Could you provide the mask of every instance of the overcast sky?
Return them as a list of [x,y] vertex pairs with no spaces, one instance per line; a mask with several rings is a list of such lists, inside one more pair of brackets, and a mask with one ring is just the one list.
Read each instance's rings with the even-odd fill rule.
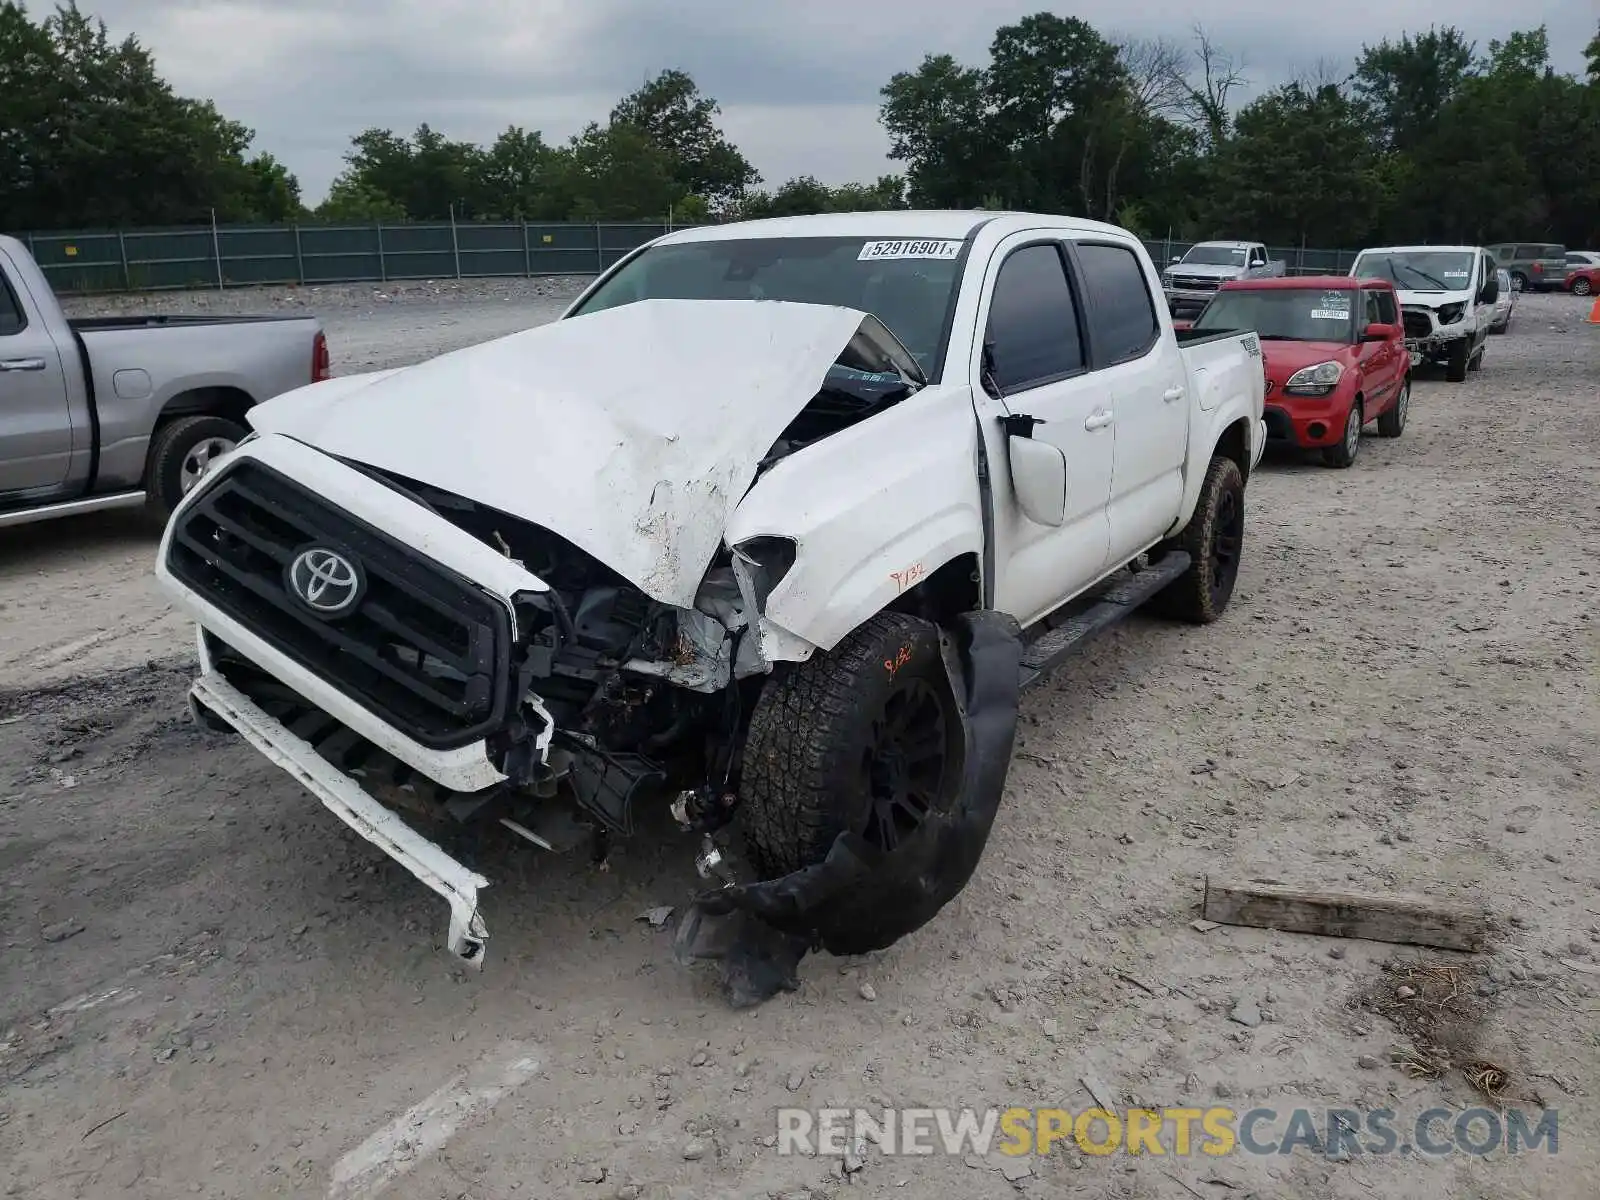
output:
[[[892,171],[877,114],[880,87],[898,70],[915,68],[927,52],[946,52],[981,65],[994,29],[1042,7],[998,0],[670,0],[158,0],[79,0],[83,9],[101,14],[116,35],[134,33],[155,52],[161,70],[180,93],[214,99],[223,112],[257,130],[257,146],[279,157],[300,177],[307,203],[319,202],[355,132],[373,125],[407,133],[423,120],[452,138],[487,142],[510,123],[541,130],[554,143],[607,114],[615,100],[662,68],[684,68],[722,105],[724,128],[771,185],[804,173],[835,185]],[[1429,0],[1349,0],[1326,8],[1303,0],[1216,0],[1199,7],[1190,0],[1088,0],[1058,12],[1080,16],[1106,35],[1185,38],[1198,10],[1213,41],[1242,59],[1254,93],[1329,60],[1346,69],[1362,45],[1447,20],[1484,47],[1516,27],[1548,26],[1558,69],[1578,72],[1597,19],[1594,0],[1456,0],[1443,7]]]

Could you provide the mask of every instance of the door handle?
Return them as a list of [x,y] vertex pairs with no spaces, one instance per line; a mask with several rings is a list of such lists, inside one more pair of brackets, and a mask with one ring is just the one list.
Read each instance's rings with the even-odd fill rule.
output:
[[1185,394],[1185,389],[1181,386],[1177,386],[1166,390],[1163,394],[1163,399],[1167,402],[1174,402],[1182,399]]
[[25,371],[43,371],[46,367],[46,361],[42,358],[0,359],[0,372]]
[[1102,411],[1091,415],[1084,421],[1084,429],[1090,431],[1095,431],[1111,425],[1114,420],[1114,414],[1109,411]]

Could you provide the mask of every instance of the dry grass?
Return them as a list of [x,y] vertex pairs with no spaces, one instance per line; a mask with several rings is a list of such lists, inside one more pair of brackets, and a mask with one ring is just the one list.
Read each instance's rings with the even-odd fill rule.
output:
[[1478,973],[1477,964],[1393,962],[1384,965],[1382,978],[1360,1000],[1360,1005],[1387,1018],[1409,1041],[1392,1049],[1390,1063],[1413,1079],[1437,1079],[1456,1069],[1473,1089],[1494,1104],[1500,1104],[1511,1081],[1511,1071],[1487,1059],[1480,1050],[1480,1031],[1489,1006],[1477,991]]

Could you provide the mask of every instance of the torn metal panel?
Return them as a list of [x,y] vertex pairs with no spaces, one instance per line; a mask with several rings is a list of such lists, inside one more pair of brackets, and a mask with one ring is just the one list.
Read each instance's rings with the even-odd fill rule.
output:
[[630,660],[625,668],[635,673],[657,677],[689,690],[708,693],[719,692],[728,685],[734,662],[732,639],[723,623],[709,614],[696,610],[681,610],[676,613],[679,637],[672,648],[673,658],[662,661]]
[[924,925],[965,888],[983,852],[1001,800],[1014,742],[1020,690],[1021,631],[1013,618],[992,610],[959,617],[950,633],[946,663],[961,710],[965,749],[962,786],[948,809],[934,812],[893,851],[882,851],[851,832],[839,835],[823,862],[779,878],[728,887],[699,897],[686,915],[678,935],[681,959],[716,958],[724,964],[724,983],[734,1004],[756,1003],[790,984],[801,953],[818,946],[841,956],[880,950]]
[[471,871],[422,836],[318,754],[305,740],[296,737],[218,674],[202,674],[190,691],[196,702],[223,719],[268,758],[295,778],[356,833],[387,853],[450,905],[450,918],[446,944],[450,952],[477,969],[482,967],[488,933],[478,909],[477,894],[490,880]]

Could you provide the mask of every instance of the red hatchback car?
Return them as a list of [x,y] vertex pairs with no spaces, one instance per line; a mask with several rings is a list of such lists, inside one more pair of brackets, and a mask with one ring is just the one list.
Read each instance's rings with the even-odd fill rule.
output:
[[1197,331],[1255,329],[1261,340],[1267,378],[1265,416],[1270,441],[1321,451],[1324,462],[1333,467],[1350,467],[1358,455],[1362,427],[1376,420],[1381,436],[1398,438],[1404,430],[1409,407],[1411,360],[1405,346],[1399,298],[1386,280],[1329,275],[1243,280],[1225,283],[1191,326]]

